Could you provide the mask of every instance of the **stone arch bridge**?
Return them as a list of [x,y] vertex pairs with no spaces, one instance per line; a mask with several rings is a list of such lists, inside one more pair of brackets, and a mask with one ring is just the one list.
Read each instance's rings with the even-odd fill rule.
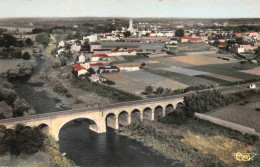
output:
[[120,125],[127,125],[131,123],[131,121],[139,120],[141,121],[144,119],[153,120],[159,116],[164,116],[166,112],[166,108],[170,107],[173,109],[179,105],[183,104],[184,93],[176,96],[156,98],[140,100],[118,103],[106,105],[101,108],[99,107],[86,108],[71,110],[62,111],[43,114],[39,114],[28,116],[16,118],[6,119],[0,121],[0,125],[4,125],[8,128],[13,128],[17,124],[23,124],[27,126],[32,126],[47,125],[49,130],[49,134],[53,136],[55,140],[59,140],[59,132],[62,127],[67,123],[71,121],[76,119],[83,118],[88,119],[90,123],[90,129],[98,133],[102,133],[106,132],[106,126],[116,129],[118,129]]

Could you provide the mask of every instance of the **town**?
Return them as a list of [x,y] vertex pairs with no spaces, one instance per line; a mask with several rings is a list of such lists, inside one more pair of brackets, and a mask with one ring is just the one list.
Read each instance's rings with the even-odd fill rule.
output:
[[[174,1],[155,1],[148,4],[141,1],[137,3],[113,1],[92,2],[88,0],[75,2],[68,0],[62,2],[20,1],[16,5],[6,1],[0,2],[0,26],[0,166],[25,167],[29,166],[64,167],[106,166],[199,167],[255,167],[260,166],[260,57],[260,18],[251,15],[245,5],[259,4],[259,2],[246,1],[230,2],[219,1],[207,3],[203,1],[195,2],[178,0]],[[19,13],[14,11],[20,5],[27,5],[22,10],[27,12]],[[12,13],[1,7],[11,5],[15,7],[11,9]],[[156,12],[150,8],[156,3]],[[230,11],[230,4],[237,7]],[[174,11],[177,17],[168,15]],[[96,16],[90,16],[93,9]],[[221,13],[217,7],[221,3]],[[239,18],[235,17],[233,13],[238,14]],[[40,3],[44,11],[40,8]]]

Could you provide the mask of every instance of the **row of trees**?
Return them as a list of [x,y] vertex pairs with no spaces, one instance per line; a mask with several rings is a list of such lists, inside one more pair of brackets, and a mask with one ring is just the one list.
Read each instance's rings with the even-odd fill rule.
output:
[[186,116],[189,117],[193,117],[195,112],[200,113],[205,113],[217,108],[234,103],[245,99],[254,95],[260,95],[259,93],[260,93],[259,91],[251,90],[242,91],[234,93],[222,95],[219,91],[215,90],[211,91],[206,91],[198,92],[189,96],[185,96],[184,99],[184,111]]
[[1,38],[0,36],[0,47],[3,47],[8,48],[12,46],[15,47],[29,47],[33,46],[33,40],[32,42],[31,38],[27,38],[24,40],[17,40],[17,38],[13,36],[8,34],[4,34]]

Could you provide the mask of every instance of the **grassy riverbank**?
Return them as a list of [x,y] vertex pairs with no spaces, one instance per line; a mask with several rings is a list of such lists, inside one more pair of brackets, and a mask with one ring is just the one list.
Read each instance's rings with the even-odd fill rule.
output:
[[189,118],[179,125],[175,124],[165,124],[155,121],[144,121],[144,123],[135,123],[123,128],[121,134],[137,139],[158,150],[167,156],[181,161],[190,167],[221,167],[228,166],[232,167],[235,166],[246,167],[252,165],[253,167],[259,165],[260,160],[256,157],[254,161],[246,162],[240,162],[234,159],[232,154],[238,152],[253,152],[259,154],[260,152],[260,141],[254,136],[241,134],[241,133],[204,121]]

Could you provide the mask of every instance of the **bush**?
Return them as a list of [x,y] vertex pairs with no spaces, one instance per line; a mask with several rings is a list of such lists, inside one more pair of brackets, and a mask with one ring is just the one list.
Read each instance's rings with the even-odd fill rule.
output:
[[66,87],[65,86],[62,82],[57,82],[59,83],[56,83],[54,88],[53,91],[59,93],[67,93],[68,92]]
[[53,66],[51,66],[55,69],[62,67],[61,66],[61,61],[59,60],[55,60]]
[[36,127],[32,128],[19,124],[13,129],[5,129],[5,128],[1,130],[4,134],[5,137],[0,140],[0,150],[0,154],[2,155],[7,153],[8,151],[12,155],[17,156],[21,154],[25,154],[27,155],[34,154],[40,150],[43,149],[44,145],[44,141],[47,137],[42,133],[40,128]]
[[16,100],[17,96],[16,92],[14,90],[2,87],[0,89],[0,101],[3,100],[8,104],[11,105],[13,105],[14,101]]
[[47,33],[43,32],[39,34],[35,37],[35,39],[36,41],[44,45],[45,46],[47,46],[49,44],[50,40],[50,35]]
[[26,60],[30,60],[31,58],[30,54],[27,52],[26,51],[23,55],[23,59]]
[[31,108],[31,106],[23,99],[16,99],[14,103],[13,104],[14,111],[13,112],[13,117],[21,117],[25,114],[23,113],[28,113],[28,112]]
[[67,58],[63,56],[60,56],[59,59],[61,63],[61,66],[66,66],[67,64]]

